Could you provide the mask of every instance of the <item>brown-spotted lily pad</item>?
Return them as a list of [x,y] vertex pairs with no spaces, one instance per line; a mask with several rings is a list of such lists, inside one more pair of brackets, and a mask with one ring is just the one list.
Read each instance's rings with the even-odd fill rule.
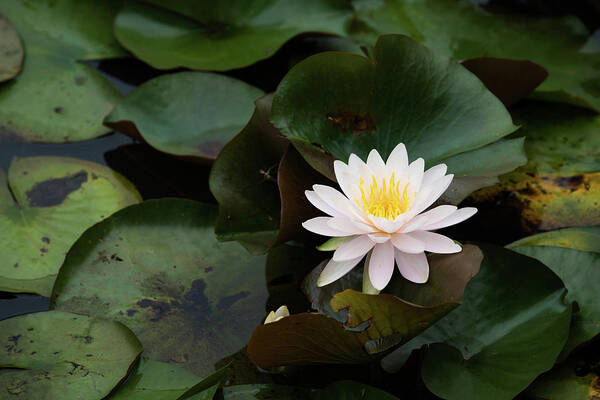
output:
[[71,313],[56,311],[51,311],[17,316],[0,322],[0,368],[0,385],[3,399],[27,400],[36,399],[92,400],[104,399],[124,379],[142,351],[142,346],[134,334],[121,323]]
[[0,169],[0,231],[6,233],[0,236],[0,290],[18,292],[32,292],[49,296],[57,273],[70,247],[87,228],[125,207],[141,200],[137,191],[130,182],[109,168],[92,162],[62,157],[30,157],[13,160],[7,175]]
[[265,256],[255,257],[250,255],[237,243],[219,243],[214,236],[214,224],[217,213],[216,207],[189,200],[177,199],[149,200],[125,209],[87,231],[71,248],[57,280],[51,302],[51,308],[114,319],[124,323],[134,331],[144,345],[147,358],[182,366],[201,376],[211,373],[216,362],[245,346],[254,327],[263,320],[268,293],[265,278]]

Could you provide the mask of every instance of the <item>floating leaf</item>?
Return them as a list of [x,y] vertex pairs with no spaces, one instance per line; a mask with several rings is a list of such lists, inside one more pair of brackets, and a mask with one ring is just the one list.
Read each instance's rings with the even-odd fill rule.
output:
[[[571,316],[571,308],[564,303],[565,289],[559,278],[538,261],[508,250],[492,246],[481,246],[484,256],[479,273],[470,281],[465,290],[462,304],[434,325],[405,345],[410,349],[418,348],[425,344],[431,344],[423,362],[422,373],[425,384],[435,394],[448,400],[471,398],[502,399],[512,398],[521,391],[541,373],[552,367],[567,338]],[[390,355],[383,365],[387,370],[397,370],[399,366]],[[404,363],[405,356],[399,360]]]
[[363,345],[369,340],[365,332],[354,332],[345,329],[342,323],[325,315],[316,313],[301,313],[291,315],[276,322],[258,326],[254,331],[248,345],[248,351],[249,359],[257,365],[266,368],[288,365],[335,364],[352,364],[367,363],[375,359],[364,350]]
[[[374,61],[361,56],[341,53],[322,53],[300,62],[288,73],[279,86],[273,100],[271,120],[291,141],[304,147],[299,149],[311,165],[323,173],[326,167],[314,161],[323,150],[337,158],[346,161],[352,152],[365,160],[369,150],[376,148],[385,158],[397,143],[404,142],[411,157],[422,157],[431,165],[460,154],[467,158],[472,156],[467,151],[475,150],[494,142],[516,129],[507,111],[499,100],[487,90],[479,80],[457,63],[434,53],[406,36],[388,35],[380,38],[374,49]],[[504,160],[512,162],[511,169],[523,163],[522,152],[516,142],[504,147],[500,144]],[[478,169],[485,167],[489,159],[482,163],[476,154],[469,164],[469,169],[457,171],[461,175],[479,176]],[[306,156],[308,146],[313,146],[312,154]],[[506,172],[506,161],[501,171]]]
[[[146,359],[142,357],[136,368],[110,397],[111,400],[176,400],[193,399],[197,400],[204,399],[211,400],[216,392],[225,373],[224,368],[203,379],[188,371],[178,366]],[[205,397],[193,397],[201,394]]]
[[11,23],[0,14],[0,82],[2,82],[13,78],[21,71],[24,55],[23,45],[17,32]]
[[13,159],[7,177],[0,169],[0,231],[11,233],[0,238],[0,252],[3,256],[0,265],[0,289],[5,291],[32,292],[49,296],[57,273],[69,248],[86,229],[116,211],[141,200],[135,188],[124,178],[107,167],[94,163],[70,158],[54,157],[30,157],[19,159]]
[[489,57],[479,57],[461,61],[462,65],[477,76],[492,93],[502,101],[505,106],[509,107],[525,97],[542,83],[548,77],[548,72],[542,67],[530,61],[524,60],[517,60]]
[[466,0],[448,2],[444,0],[420,0],[407,2],[389,1],[353,0],[357,19],[350,29],[354,37],[366,43],[374,43],[379,34],[400,33],[409,35],[438,53],[461,59],[468,59],[485,56],[531,61],[545,68],[549,74],[548,79],[534,92],[537,97],[570,103],[600,110],[600,82],[597,66],[600,61],[600,53],[593,49],[581,51],[589,36],[588,29],[575,17],[544,17],[510,13],[490,13]]
[[[508,247],[520,253],[534,258],[544,263],[562,279],[568,291],[566,299],[576,304],[568,340],[561,354],[561,359],[565,359],[568,354],[579,345],[590,340],[600,333],[600,306],[597,295],[597,288],[590,282],[600,282],[600,227],[590,227],[586,228],[579,228],[565,229],[550,236],[549,233],[532,236],[518,242],[510,244]],[[588,243],[580,241],[582,237],[586,239],[595,239],[594,243]],[[580,251],[581,247],[587,248],[592,247],[592,251]],[[575,240],[573,242],[565,243],[570,238]]]
[[113,37],[111,28],[113,18],[121,1],[113,0],[99,2],[92,0],[63,0],[31,3],[18,0],[4,0],[2,4],[2,13],[11,20],[23,39],[27,53],[23,69],[14,81],[0,87],[0,140],[12,140],[42,142],[69,142],[89,139],[110,132],[102,124],[102,120],[120,98],[119,92],[99,73],[90,66],[76,61],[125,56]]
[[560,229],[526,237],[509,245],[510,248],[514,248],[526,246],[553,246],[578,250],[583,251],[588,251],[600,253],[600,227],[579,227],[575,228],[568,228]]
[[563,227],[600,224],[600,209],[597,205],[600,189],[600,162],[596,150],[600,145],[600,137],[597,133],[600,128],[600,117],[589,111],[571,106],[538,102],[528,102],[520,105],[514,109],[515,120],[523,127],[513,136],[524,136],[528,163],[515,171],[502,176],[498,185],[478,191],[470,198],[484,208],[488,206],[491,210],[488,220],[493,221],[499,205],[518,210],[518,220],[512,219],[498,222],[511,225],[520,224],[526,232],[555,229]]
[[350,381],[339,381],[333,383],[322,389],[313,389],[271,384],[240,385],[223,388],[224,400],[251,400],[255,399],[266,400],[270,399],[285,400],[307,399],[312,400],[393,400],[397,398],[379,389],[361,383]]
[[576,359],[572,359],[563,364],[558,365],[552,370],[538,377],[530,387],[526,391],[527,398],[534,400],[593,400],[600,397],[600,378],[596,371],[592,371],[589,365],[585,361]]
[[209,181],[211,191],[219,203],[219,216],[215,230],[219,240],[225,241],[236,240],[245,246],[250,252],[258,254],[265,253],[275,245],[293,239],[297,240],[309,237],[301,226],[302,222],[318,215],[318,211],[306,199],[304,191],[319,183],[325,183],[326,179],[310,167],[293,148],[288,148],[289,144],[271,124],[268,120],[271,96],[265,96],[256,102],[256,110],[251,120],[241,133],[226,145],[214,164]]
[[264,317],[264,307],[268,295],[265,280],[265,257],[252,257],[237,243],[218,243],[213,233],[216,207],[182,199],[162,199],[149,201],[124,209],[85,232],[70,250],[56,282],[51,303],[52,308],[118,320],[130,327],[144,344],[146,356],[153,360],[178,364],[199,375],[211,373],[215,363],[224,357],[234,353],[245,345],[253,329]]
[[303,32],[319,32],[343,35],[345,24],[351,13],[350,6],[343,0],[305,0],[301,4],[284,0],[263,0],[250,4],[241,0],[221,2],[185,0],[168,3],[154,0],[154,4],[181,13],[177,14],[154,6],[128,0],[115,19],[115,34],[119,41],[139,58],[156,68],[163,69],[185,67],[193,69],[222,71],[247,66],[272,55],[289,39]]
[[226,143],[244,127],[252,114],[254,100],[263,95],[262,91],[235,79],[216,74],[196,72],[180,72],[155,78],[137,88],[120,102],[104,121],[105,125],[117,130],[132,130],[145,141],[158,150],[175,155],[200,157],[207,159],[214,159]]
[[2,334],[2,352],[0,356],[0,367],[9,368],[0,370],[0,385],[5,393],[12,399],[34,399],[96,400],[105,398],[125,377],[142,350],[142,346],[133,333],[125,326],[117,322],[91,318],[86,316],[56,311],[49,311],[24,315],[0,321],[0,330]]

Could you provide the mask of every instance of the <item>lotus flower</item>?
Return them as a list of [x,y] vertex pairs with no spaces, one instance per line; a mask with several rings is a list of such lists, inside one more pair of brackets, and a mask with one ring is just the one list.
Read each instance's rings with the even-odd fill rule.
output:
[[386,287],[392,277],[395,263],[404,278],[416,283],[425,283],[429,276],[429,267],[425,252],[442,253],[455,253],[461,251],[461,247],[448,237],[430,231],[460,223],[476,213],[476,208],[468,207],[459,209],[452,205],[441,205],[426,211],[447,189],[453,178],[452,174],[446,175],[447,167],[442,163],[424,171],[424,160],[419,158],[409,164],[405,146],[401,143],[396,146],[385,163],[376,149],[370,152],[366,163],[354,154],[350,155],[348,165],[338,160],[334,162],[335,175],[343,193],[329,186],[315,185],[304,193],[314,206],[329,215],[311,219],[302,223],[305,229],[318,234],[331,237],[347,237],[346,241],[337,248],[318,279],[317,286],[324,286],[342,277],[352,269],[368,254],[364,275],[370,282],[363,282],[363,288],[371,286],[378,291]]
[[264,324],[266,324],[278,321],[281,319],[290,315],[289,311],[286,305],[282,305],[275,311],[271,311],[266,318],[264,322]]

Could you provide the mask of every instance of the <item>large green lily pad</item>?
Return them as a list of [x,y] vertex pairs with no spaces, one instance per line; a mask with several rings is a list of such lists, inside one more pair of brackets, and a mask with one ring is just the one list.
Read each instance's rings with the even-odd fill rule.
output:
[[[575,228],[562,230],[562,235],[549,236],[549,234],[535,235],[518,242],[509,245],[508,247],[520,253],[534,258],[544,263],[562,279],[568,291],[567,300],[576,303],[569,338],[560,357],[563,359],[579,345],[590,340],[600,333],[600,305],[598,301],[597,290],[593,282],[600,282],[600,227],[588,227],[587,229]],[[594,248],[589,251],[581,251],[581,247],[586,248],[591,247],[584,241],[577,240],[567,247],[561,236],[571,237],[583,235],[587,238],[595,237]]]
[[[571,315],[571,307],[564,302],[566,291],[560,279],[540,262],[511,251],[493,246],[481,246],[484,256],[479,273],[470,281],[465,290],[462,304],[420,335],[405,345],[409,349],[419,348],[425,344],[430,344],[423,363],[422,374],[426,386],[436,395],[450,400],[470,398],[503,399],[513,398],[535,379],[539,374],[551,368],[568,338]],[[383,366],[394,371],[398,367],[391,354]],[[398,352],[407,351],[401,347]],[[400,357],[402,364],[406,357]]]
[[430,165],[451,156],[489,144],[508,134],[516,129],[508,112],[499,100],[489,92],[477,78],[463,67],[447,58],[436,54],[408,37],[400,35],[381,36],[374,49],[374,61],[357,55],[333,52],[318,54],[299,63],[288,73],[279,86],[273,100],[271,121],[291,140],[307,144],[316,143],[338,159],[347,160],[352,152],[365,160],[369,151],[375,147],[385,159],[398,142],[405,143],[410,158],[423,157]]
[[102,125],[102,120],[120,98],[119,92],[99,73],[90,66],[76,61],[125,56],[113,37],[111,28],[112,22],[121,1],[113,0],[99,2],[92,0],[61,0],[53,2],[25,2],[18,0],[7,0],[2,2],[1,11],[14,25],[22,37],[26,48],[26,58],[23,69],[14,81],[0,87],[0,140],[16,140],[40,142],[69,142],[89,139],[111,131]]
[[[334,52],[318,54],[299,63],[288,73],[279,86],[273,100],[271,120],[296,146],[313,167],[327,175],[327,163],[319,162],[319,154],[326,152],[345,162],[352,152],[365,160],[370,149],[377,149],[385,158],[400,141],[407,146],[409,158],[423,157],[429,166],[455,156],[461,157],[460,168],[448,172],[468,177],[481,183],[454,187],[454,200],[459,201],[474,189],[493,183],[496,175],[513,169],[524,162],[521,144],[517,142],[493,143],[516,129],[506,108],[474,75],[449,58],[436,54],[408,37],[400,35],[388,35],[380,37],[373,51],[374,60],[356,55]],[[499,162],[488,167],[489,158],[467,152],[474,150],[490,153],[484,146],[493,144]],[[487,170],[483,178],[479,170]]]
[[11,23],[0,14],[0,82],[2,82],[13,78],[21,71],[24,55],[23,45],[17,32]]
[[0,169],[0,231],[9,233],[0,238],[0,252],[3,256],[0,262],[0,290],[19,292],[32,292],[49,296],[56,276],[68,250],[84,230],[118,210],[141,200],[137,190],[124,178],[109,168],[95,163],[70,158],[54,157],[30,157],[20,159],[14,158],[7,175]]
[[521,225],[525,231],[533,232],[564,227],[600,224],[600,208],[596,206],[600,193],[600,164],[596,149],[600,146],[600,117],[587,110],[566,105],[532,101],[521,104],[513,110],[514,120],[523,127],[512,136],[526,137],[525,146],[528,163],[511,173],[503,175],[497,185],[483,189],[473,194],[472,200],[483,205],[495,207],[499,204],[519,209],[519,219],[509,223]]
[[344,35],[344,26],[351,14],[351,6],[343,0],[306,0],[300,3],[283,0],[265,0],[249,2],[241,0],[218,2],[207,0],[181,0],[168,3],[156,0],[151,3],[174,11],[128,0],[115,19],[115,34],[119,41],[139,58],[156,68],[165,69],[180,67],[203,70],[227,70],[244,67],[271,56],[290,38],[303,32],[319,32]]
[[126,376],[130,368],[142,351],[142,345],[131,331],[121,323],[58,311],[51,311],[13,317],[0,322],[2,350],[0,354],[0,367],[7,368],[0,370],[0,385],[3,389],[2,398],[24,399],[99,400],[105,398]]
[[253,102],[264,92],[243,82],[221,75],[197,72],[181,72],[155,78],[137,88],[120,102],[104,121],[105,125],[118,130],[122,127],[134,129],[145,141],[158,150],[179,156],[193,156],[209,159],[214,159],[226,143],[244,127],[250,118],[254,107]]
[[353,0],[357,19],[350,30],[353,36],[366,43],[374,43],[378,35],[392,33],[408,34],[438,53],[461,59],[467,59],[484,56],[533,61],[549,71],[548,79],[536,90],[536,96],[570,103],[600,110],[600,84],[599,71],[600,53],[591,46],[585,46],[590,33],[576,17],[545,17],[508,13],[491,13],[476,6],[471,1],[421,0],[406,2],[394,0],[375,1],[371,0]]
[[201,378],[189,371],[178,366],[151,360],[142,357],[135,370],[130,373],[126,381],[110,396],[110,400],[182,400],[186,399],[203,400],[212,400],[225,373],[224,368],[205,378]]
[[526,246],[553,246],[593,252],[600,253],[600,227],[586,227],[566,228],[542,233],[526,237],[510,244],[509,247],[514,248]]
[[51,302],[52,308],[114,319],[122,322],[132,329],[144,344],[146,356],[154,360],[180,365],[201,376],[211,373],[215,362],[236,352],[246,344],[254,327],[261,322],[265,314],[265,305],[268,295],[265,279],[265,257],[252,257],[237,243],[218,243],[213,232],[217,211],[214,206],[183,199],[163,199],[149,201],[124,209],[86,232],[71,248],[56,282]]

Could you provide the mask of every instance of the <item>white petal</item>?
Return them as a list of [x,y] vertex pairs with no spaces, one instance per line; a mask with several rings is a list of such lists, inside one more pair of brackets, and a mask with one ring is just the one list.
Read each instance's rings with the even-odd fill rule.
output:
[[428,223],[421,229],[426,230],[433,230],[438,229],[457,224],[469,218],[474,215],[477,211],[477,209],[473,207],[466,207],[457,210],[449,216],[443,219],[436,222]]
[[[430,206],[446,191],[452,180],[454,176],[453,174],[449,174],[427,186],[429,189],[427,192],[428,194],[426,198],[420,198],[415,200],[414,209],[414,213],[419,214]],[[426,188],[420,189],[424,191]],[[418,198],[421,193],[419,191]]]
[[289,310],[286,305],[281,305],[275,312],[275,320],[282,319],[280,318],[286,317],[290,315]]
[[399,143],[393,150],[388,158],[386,165],[389,169],[393,171],[397,174],[404,174],[408,166],[408,158],[406,149],[404,143]]
[[264,324],[268,324],[274,322],[276,318],[275,313],[274,311],[270,311],[270,312],[266,318],[264,322]]
[[381,291],[388,284],[392,276],[394,268],[394,248],[390,241],[383,244],[377,244],[372,251],[368,268],[369,278],[374,288]]
[[417,239],[410,235],[403,233],[397,233],[392,236],[391,241],[395,248],[406,253],[410,253],[414,254],[421,253],[425,250],[425,244],[421,241]]
[[383,160],[377,150],[374,149],[370,151],[367,160],[367,165],[374,174],[378,179],[378,183],[386,174],[386,166]]
[[387,233],[377,232],[378,233],[373,233],[368,235],[369,238],[376,243],[384,243],[391,239],[391,235]]
[[365,164],[356,154],[352,153],[349,157],[348,165],[349,169],[349,172],[356,172]]
[[331,187],[324,185],[313,185],[313,191],[332,209],[336,211],[336,215],[329,214],[335,216],[350,216],[354,215],[352,205],[350,201],[347,197],[337,190]]
[[398,224],[396,224],[392,221],[382,217],[377,217],[369,215],[369,218],[375,227],[379,230],[383,232],[390,233],[395,233],[395,229]]
[[341,189],[345,195],[349,198],[353,198],[356,190],[355,188],[357,180],[355,172],[350,170],[348,166],[341,161],[335,159],[334,164],[334,170],[337,181]]
[[332,207],[328,204],[317,194],[314,191],[306,190],[305,195],[311,204],[321,211],[331,216],[343,216],[344,214]]
[[331,227],[328,222],[334,218],[328,217],[317,217],[308,220],[302,223],[302,226],[306,229],[314,233],[326,236],[335,237],[349,236],[354,233],[342,231]]
[[340,278],[346,274],[357,265],[359,261],[363,258],[363,256],[350,260],[341,262],[337,262],[332,259],[327,264],[321,273],[319,277],[317,282],[317,286],[321,287],[329,284]]
[[423,175],[422,186],[427,186],[444,176],[447,170],[447,166],[444,164],[439,164],[432,167],[425,171]]
[[424,172],[424,161],[422,158],[418,158],[409,165],[407,170],[408,180],[409,185],[407,190],[409,195],[412,195],[420,190],[423,176]]
[[398,268],[402,276],[411,282],[420,283],[424,283],[428,280],[429,274],[429,267],[427,259],[424,253],[414,254],[409,254],[396,250],[395,253],[395,257]]
[[355,258],[363,256],[375,246],[375,242],[370,239],[367,235],[361,235],[343,244],[335,251],[333,256],[333,260],[337,262],[343,261],[347,261]]
[[426,212],[420,214],[413,218],[412,220],[402,227],[402,232],[406,232],[405,233],[417,230],[430,230],[424,227],[437,222],[451,215],[456,211],[457,207],[452,205],[441,205],[430,210]]
[[371,233],[377,230],[371,226],[347,217],[335,217],[329,219],[328,224],[333,229],[344,232],[348,232],[355,235],[360,234]]
[[430,252],[447,254],[460,252],[462,248],[458,245],[451,239],[447,237],[437,233],[426,231],[414,231],[409,234],[414,238],[421,241],[425,244],[425,250]]

